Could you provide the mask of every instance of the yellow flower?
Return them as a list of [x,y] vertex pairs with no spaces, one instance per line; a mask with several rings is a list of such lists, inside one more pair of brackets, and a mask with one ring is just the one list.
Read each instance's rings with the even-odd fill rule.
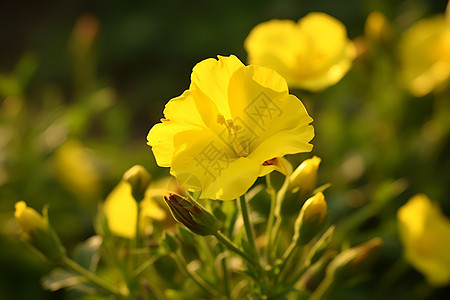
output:
[[448,84],[450,77],[450,21],[446,19],[444,15],[436,15],[436,16],[426,19],[417,22],[404,32],[399,42],[399,57],[402,68],[400,74],[401,79],[413,95],[419,97],[426,95],[436,88],[442,85]]
[[450,221],[441,211],[438,205],[431,202],[429,198],[423,194],[419,194],[412,198],[403,206],[399,210],[397,215],[398,219],[398,227],[400,239],[403,243],[405,256],[411,265],[424,274],[428,281],[434,285],[445,285],[450,283]]
[[[132,194],[132,187],[127,181],[121,181],[111,192],[107,197],[104,204],[103,209],[107,219],[109,228],[113,234],[127,238],[133,238],[136,233],[137,211],[137,203]],[[147,189],[143,200],[140,202],[141,208],[140,224],[144,227],[149,224],[149,220],[163,220],[166,216],[166,212],[159,206],[155,203],[151,196],[151,189]]]
[[310,13],[296,23],[291,20],[272,20],[257,25],[250,33],[246,40],[244,45],[248,53],[248,62],[254,64],[272,68],[283,76],[291,87],[301,88],[313,91],[322,90],[337,83],[348,71],[357,53],[354,44],[347,38],[345,26],[338,20],[324,13]]
[[99,192],[101,185],[101,180],[99,172],[90,159],[88,151],[85,149],[80,141],[74,139],[70,139],[63,144],[56,150],[54,160],[55,158],[55,167],[58,178],[64,186],[75,194],[81,197],[94,197],[99,194]]
[[169,101],[164,110],[165,118],[151,129],[148,135],[148,143],[152,148],[158,166],[171,167],[171,174],[175,176],[184,188],[191,191],[201,190],[201,198],[231,200],[245,193],[255,182],[258,176],[264,176],[276,168],[269,162],[274,158],[278,158],[288,154],[311,151],[312,145],[308,143],[314,136],[313,126],[309,125],[312,121],[300,100],[289,93],[286,81],[274,71],[258,66],[244,66],[238,58],[232,55],[228,57],[219,56],[218,60],[211,58],[198,63],[193,69],[190,88],[180,96]]

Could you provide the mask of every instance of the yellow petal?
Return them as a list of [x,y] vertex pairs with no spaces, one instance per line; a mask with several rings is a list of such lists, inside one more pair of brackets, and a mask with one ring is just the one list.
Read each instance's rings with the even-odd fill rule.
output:
[[[149,132],[147,139],[148,143],[152,148],[157,164],[162,167],[170,167],[174,150],[173,139],[174,135],[185,130],[206,128],[207,127],[211,128],[218,125],[217,120],[218,111],[214,103],[207,97],[197,92],[185,91],[181,96],[171,99],[166,105],[164,112],[165,119],[160,124],[156,124]],[[197,96],[193,97],[193,92]]]
[[147,137],[148,143],[152,148],[153,153],[155,157],[157,164],[162,167],[169,167],[171,166],[173,154],[175,150],[173,143],[173,139],[174,135],[182,131],[186,128],[185,126],[175,122],[167,120],[157,124],[153,126],[149,133]]
[[[105,215],[107,219],[109,228],[113,234],[127,238],[132,238],[136,235],[137,204],[132,195],[131,186],[127,181],[121,181],[111,192],[107,197],[104,203],[103,208]],[[166,213],[160,206],[156,204],[152,198],[153,193],[149,188],[145,193],[145,198],[140,203],[141,207],[140,224],[142,229],[153,220],[161,221],[166,217]]]
[[255,28],[254,27],[245,41],[244,45],[248,53],[248,62],[251,64],[260,64],[266,67],[276,70],[285,76],[292,73],[290,66],[296,64],[298,50],[301,46],[302,42],[304,42],[300,34],[296,23],[291,20],[275,20],[277,19],[258,24]]
[[193,69],[191,77],[191,83],[190,90],[199,90],[212,100],[223,115],[227,118],[229,118],[229,114],[227,94],[228,81],[235,70],[244,66],[236,56],[232,55],[228,57],[218,56],[218,60],[211,58],[204,60],[196,65]]
[[255,66],[249,66],[236,71],[230,80],[228,93],[231,113],[234,118],[239,120],[249,142],[251,151],[250,157],[262,163],[267,160],[289,154],[310,151],[313,147],[308,143],[314,135],[312,126],[309,125],[312,121],[302,103],[294,95],[288,95],[287,85],[284,79],[277,73],[269,69]]
[[238,157],[234,150],[221,139],[227,136],[218,136],[209,131],[187,131],[175,137],[175,141],[180,151],[176,153],[171,170],[171,174],[175,176],[183,187],[189,190],[202,190],[201,198],[207,198],[225,200],[231,200],[245,193],[257,179],[261,166],[259,162],[243,157]]
[[137,204],[131,193],[131,186],[126,182],[122,181],[115,187],[107,197],[103,206],[104,212],[108,221],[108,225],[112,233],[119,236],[127,238],[132,238],[135,236],[137,215]]
[[404,247],[405,255],[406,259],[418,270],[423,273],[429,282],[434,285],[444,285],[450,283],[450,252],[450,220],[443,215],[439,207],[431,202],[425,195],[417,195],[409,200],[405,205],[400,208],[398,212],[399,230],[399,235]]
[[313,146],[309,143],[314,136],[314,129],[310,124],[313,120],[307,113],[302,103],[294,95],[288,95],[277,100],[276,104],[282,113],[279,118],[274,119],[267,123],[265,131],[260,132],[257,143],[255,143],[255,148],[250,155],[251,158],[261,161],[265,161],[275,157],[281,157],[285,155],[311,151]]

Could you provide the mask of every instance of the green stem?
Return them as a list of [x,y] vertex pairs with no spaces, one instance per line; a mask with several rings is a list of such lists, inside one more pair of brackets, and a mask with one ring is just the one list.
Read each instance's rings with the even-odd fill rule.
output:
[[266,258],[267,264],[271,262],[270,258],[272,238],[272,232],[275,214],[276,202],[277,198],[276,197],[276,192],[271,183],[271,181],[270,174],[267,174],[266,177],[267,192],[269,193],[271,200],[270,204],[270,208],[266,230],[266,236],[267,240],[266,249]]
[[216,299],[220,297],[219,291],[209,284],[202,278],[197,274],[189,270],[186,263],[176,252],[172,252],[173,256],[178,264],[193,281],[208,294]]
[[333,281],[333,276],[326,276],[322,281],[317,288],[310,296],[308,300],[319,300],[324,299],[324,297],[332,287],[334,282]]
[[65,267],[76,273],[80,275],[90,282],[108,292],[120,298],[127,297],[129,293],[128,289],[122,293],[117,286],[111,283],[104,280],[98,276],[94,273],[84,268],[74,261],[68,257],[64,256],[61,263],[63,267]]
[[257,254],[256,246],[255,242],[253,229],[250,222],[248,211],[247,204],[244,197],[238,197],[239,201],[245,228],[248,241],[253,250],[255,255]]
[[[223,277],[224,293],[227,299],[230,299],[230,289],[228,276],[227,259],[224,255],[221,259],[221,265],[223,273]],[[222,244],[219,244],[220,248],[223,253],[224,249],[224,248]]]
[[230,250],[236,253],[253,266],[256,267],[257,263],[254,258],[250,256],[241,250],[228,238],[222,233],[219,230],[215,235],[216,238]]
[[271,228],[272,233],[270,235],[272,239],[268,244],[272,247],[268,248],[269,252],[269,258],[276,256],[276,247],[272,246],[272,245],[276,245],[282,220],[281,215],[281,206],[286,194],[287,190],[289,186],[289,178],[287,175],[282,186],[276,195],[274,214],[275,218],[275,225],[274,223],[272,230]]
[[140,201],[136,201],[137,205],[137,212],[135,237],[135,248],[138,249],[141,247],[141,243],[140,228],[140,220],[141,208]]
[[281,263],[279,267],[279,275],[277,278],[279,279],[286,265],[286,264],[294,253],[297,246],[297,243],[295,242],[291,242],[291,243],[281,259]]

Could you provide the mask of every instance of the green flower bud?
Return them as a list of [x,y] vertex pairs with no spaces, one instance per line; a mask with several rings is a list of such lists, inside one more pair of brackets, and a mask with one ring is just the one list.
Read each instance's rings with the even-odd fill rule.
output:
[[144,198],[145,192],[149,185],[151,176],[148,172],[143,166],[139,165],[135,165],[123,174],[123,180],[127,182],[131,185],[132,189],[132,194],[136,201],[140,202]]
[[289,179],[290,181],[289,186],[289,190],[294,192],[300,189],[301,197],[307,195],[313,191],[316,186],[317,180],[317,174],[320,162],[321,162],[321,158],[315,156],[302,162],[297,168],[291,175]]
[[170,193],[169,196],[164,196],[164,199],[170,210],[174,218],[195,233],[203,236],[208,235],[213,235],[218,232],[219,226],[218,221],[211,213],[206,210],[199,204],[194,201],[176,194]]
[[373,239],[363,244],[353,248],[344,251],[337,255],[330,263],[327,269],[327,276],[332,276],[336,282],[336,280],[345,279],[362,271],[367,267],[378,252],[382,244],[381,238],[373,238]]
[[321,229],[327,210],[327,205],[323,193],[320,192],[310,198],[305,202],[295,223],[295,231],[293,239],[296,243],[300,245],[304,245],[308,243],[311,239],[315,237]]
[[22,229],[27,242],[41,252],[46,257],[55,262],[61,260],[65,254],[65,250],[55,232],[48,222],[47,211],[44,209],[44,217],[32,208],[28,207],[24,201],[20,201],[15,204],[15,212],[14,214],[15,218]]

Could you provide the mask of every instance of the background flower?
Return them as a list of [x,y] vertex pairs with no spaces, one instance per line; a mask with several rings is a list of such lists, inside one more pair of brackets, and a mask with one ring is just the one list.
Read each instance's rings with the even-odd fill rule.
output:
[[450,21],[442,14],[418,21],[403,33],[398,45],[399,57],[402,65],[401,74],[401,79],[413,95],[420,97],[425,95],[442,85],[447,84],[450,78]]
[[[108,226],[112,233],[118,236],[129,238],[133,238],[136,233],[137,212],[138,204],[135,200],[132,195],[131,185],[125,181],[121,181],[111,192],[107,197],[103,206],[104,212],[108,222]],[[151,189],[149,188],[146,193],[144,199],[139,204],[141,208],[140,220],[141,228],[151,225],[152,220],[162,221],[166,216],[166,211],[159,206],[151,197],[152,193]]]
[[441,211],[439,207],[436,203],[432,203],[428,197],[422,194],[419,194],[412,198],[403,206],[398,210],[398,226],[400,238],[403,244],[405,257],[412,266],[424,274],[427,280],[434,285],[445,285],[450,283],[450,221]]
[[353,43],[347,38],[346,29],[341,22],[325,13],[309,13],[296,23],[290,20],[273,20],[259,24],[251,31],[245,42],[245,47],[248,53],[248,63],[272,68],[284,76],[290,86],[315,91],[324,89],[338,82],[349,70],[356,53]]

